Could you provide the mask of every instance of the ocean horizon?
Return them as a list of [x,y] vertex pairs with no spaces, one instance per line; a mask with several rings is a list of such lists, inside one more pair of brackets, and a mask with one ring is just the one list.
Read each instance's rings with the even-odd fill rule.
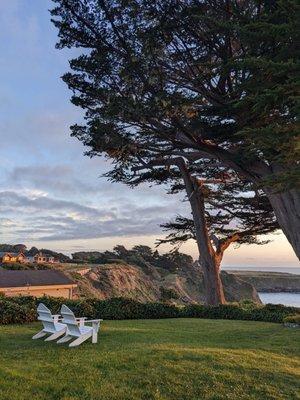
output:
[[281,304],[287,306],[291,306],[300,308],[300,293],[287,293],[283,292],[275,293],[257,292],[263,304]]
[[300,267],[294,267],[268,266],[264,266],[260,267],[251,265],[232,265],[228,266],[229,265],[222,267],[223,270],[228,271],[240,271],[267,272],[288,273],[299,275],[300,275]]

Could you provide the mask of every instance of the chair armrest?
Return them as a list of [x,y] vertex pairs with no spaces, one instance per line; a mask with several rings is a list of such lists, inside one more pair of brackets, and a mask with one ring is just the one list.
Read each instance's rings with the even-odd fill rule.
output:
[[80,327],[83,327],[86,319],[88,318],[84,317],[79,317],[81,318],[76,318],[76,320],[79,324]]
[[99,322],[104,320],[102,319],[98,319],[94,320],[87,320],[84,322]]
[[94,333],[97,334],[100,328],[100,322],[104,320],[102,319],[98,319],[94,320],[88,320],[84,322],[90,323],[92,324],[92,328]]

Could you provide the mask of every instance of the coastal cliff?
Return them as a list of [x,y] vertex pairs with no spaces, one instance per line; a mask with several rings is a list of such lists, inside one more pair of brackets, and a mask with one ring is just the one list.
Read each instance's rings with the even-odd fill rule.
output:
[[[106,264],[95,266],[78,266],[74,269],[70,268],[68,272],[78,285],[78,297],[94,297],[102,299],[114,297],[125,297],[135,299],[142,302],[149,301],[159,301],[168,300],[176,304],[199,303],[204,302],[204,289],[202,272],[200,268],[194,265],[187,269],[183,269],[172,273],[166,272],[165,270],[149,266],[146,270],[135,265],[123,264],[118,263],[116,264]],[[238,301],[248,299],[253,301],[260,302],[257,292],[251,283],[246,282],[234,275],[223,271],[221,275],[224,286],[225,294],[227,301]]]
[[[28,250],[24,244],[13,245],[1,244],[0,248],[7,252],[22,252],[28,262],[16,263],[3,263],[0,268],[11,269],[55,269],[65,272],[78,284],[77,297],[93,297],[104,299],[115,297],[128,297],[142,302],[151,301],[165,301],[179,304],[200,303],[205,301],[203,275],[201,269],[190,255],[182,253],[177,250],[162,254],[146,245],[136,245],[130,250],[121,245],[116,245],[112,251],[81,251],[72,254],[72,258],[64,254],[47,249],[38,249],[34,247]],[[234,301],[249,300],[260,302],[257,292],[252,283],[237,275],[222,271],[221,274],[226,300],[230,302]],[[53,261],[40,263],[31,261],[33,256],[41,252]]]
[[271,272],[257,271],[230,271],[230,274],[234,275],[238,278],[251,284],[255,287],[258,292],[272,292],[274,293],[279,292],[296,293],[300,293],[300,275],[293,274],[289,273]]

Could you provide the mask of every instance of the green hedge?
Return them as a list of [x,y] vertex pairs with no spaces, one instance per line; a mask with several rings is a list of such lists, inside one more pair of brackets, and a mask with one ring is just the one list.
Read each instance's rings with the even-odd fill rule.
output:
[[218,306],[190,305],[182,307],[160,303],[140,303],[131,299],[119,298],[114,298],[106,300],[91,299],[77,300],[69,300],[61,298],[57,298],[45,297],[41,298],[27,297],[16,297],[12,298],[0,297],[0,324],[6,324],[32,322],[36,320],[36,308],[38,303],[42,302],[49,307],[53,314],[58,314],[63,303],[70,307],[78,317],[84,316],[91,319],[98,318],[111,320],[126,319],[149,319],[172,318],[185,318],[189,317],[196,318],[224,319],[243,320],[251,320],[282,323],[285,317],[299,313],[299,309],[292,307],[286,307],[282,305],[276,305],[268,304],[264,306],[249,302],[233,303]]
[[191,305],[184,308],[184,317],[194,317],[199,318],[220,319],[247,320],[271,322],[282,323],[284,318],[288,315],[295,314],[297,313],[297,308],[280,305],[268,304],[262,306],[254,304],[251,306],[240,303],[231,303],[223,305],[215,306]]
[[1,296],[0,299],[0,324],[7,324],[20,323],[31,322],[36,320],[36,303],[34,298],[27,297],[9,298],[5,298]]

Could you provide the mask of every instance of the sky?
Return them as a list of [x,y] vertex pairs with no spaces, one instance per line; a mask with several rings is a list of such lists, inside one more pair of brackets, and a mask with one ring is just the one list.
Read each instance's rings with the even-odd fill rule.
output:
[[[69,102],[70,92],[60,78],[68,69],[68,60],[74,56],[74,50],[55,50],[57,32],[50,22],[49,9],[53,7],[50,0],[0,0],[0,23],[1,29],[0,54],[0,243],[18,243],[61,251],[69,254],[76,251],[112,249],[116,244],[123,244],[129,248],[137,243],[154,246],[156,239],[164,237],[160,224],[179,214],[190,215],[189,204],[180,197],[167,195],[162,187],[141,186],[137,189],[131,189],[123,185],[106,181],[101,175],[110,168],[107,160],[98,157],[91,159],[83,155],[84,149],[81,143],[70,136],[69,126],[82,120],[83,113]],[[285,237],[280,232],[269,237],[273,242],[264,246],[248,246],[228,249],[223,262],[225,266],[238,268],[242,266],[299,267],[299,263]],[[195,243],[191,240],[180,249],[196,258],[197,252]],[[168,251],[169,247],[165,246],[160,251]]]

